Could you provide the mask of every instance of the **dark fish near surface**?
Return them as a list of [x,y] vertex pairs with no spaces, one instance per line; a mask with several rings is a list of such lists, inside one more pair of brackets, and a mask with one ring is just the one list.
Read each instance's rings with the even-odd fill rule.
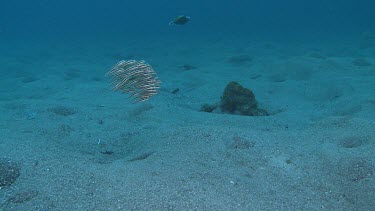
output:
[[169,25],[183,25],[187,23],[188,21],[189,23],[190,17],[185,15],[181,15],[179,16],[178,16],[173,20],[170,22],[169,21]]

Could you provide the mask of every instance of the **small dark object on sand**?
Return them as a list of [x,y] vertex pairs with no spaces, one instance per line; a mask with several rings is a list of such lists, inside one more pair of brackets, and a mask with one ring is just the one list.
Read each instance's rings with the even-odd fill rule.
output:
[[115,152],[111,151],[103,151],[100,153],[107,155],[111,155]]
[[230,57],[227,61],[230,63],[234,65],[242,65],[247,64],[247,63],[252,61],[252,59],[249,55],[243,54],[244,55],[239,55]]
[[185,64],[178,67],[181,67],[179,68],[185,71],[189,70],[198,69],[198,67],[188,64]]
[[76,112],[76,110],[72,108],[63,106],[55,106],[57,107],[50,108],[47,110],[57,115],[62,116],[67,116],[74,115]]
[[143,160],[147,158],[156,152],[151,151],[153,152],[147,152],[137,156],[127,161],[138,161]]
[[188,21],[189,23],[190,17],[185,15],[181,15],[179,16],[178,16],[173,20],[169,22],[169,25],[183,25],[187,23]]
[[203,104],[201,107],[201,111],[210,113],[214,111],[218,106],[217,104]]

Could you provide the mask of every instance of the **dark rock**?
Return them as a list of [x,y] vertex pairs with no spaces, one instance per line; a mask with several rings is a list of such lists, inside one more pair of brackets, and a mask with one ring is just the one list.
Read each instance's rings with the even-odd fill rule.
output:
[[226,87],[222,96],[221,101],[220,107],[222,111],[226,113],[243,115],[250,116],[263,116],[268,115],[267,111],[262,109],[258,109],[258,104],[252,91],[248,89],[243,87],[236,82],[230,82]]

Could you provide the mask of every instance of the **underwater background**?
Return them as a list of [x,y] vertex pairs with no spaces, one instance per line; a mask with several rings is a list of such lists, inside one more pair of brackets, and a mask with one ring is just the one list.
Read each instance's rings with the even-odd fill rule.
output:
[[[145,0],[131,1],[125,0],[7,1],[0,1],[0,210],[375,210],[375,21],[375,1],[365,0],[306,0],[265,0],[197,1]],[[133,103],[129,92],[112,92],[111,78],[105,74],[121,60],[144,60],[154,69],[161,84],[157,94],[142,102]],[[190,18],[186,24],[174,24],[181,14]],[[142,78],[131,78],[137,84]]]

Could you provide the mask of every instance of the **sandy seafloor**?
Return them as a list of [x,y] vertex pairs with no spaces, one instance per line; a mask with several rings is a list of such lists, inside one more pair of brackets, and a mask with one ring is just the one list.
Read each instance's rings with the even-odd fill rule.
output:
[[[128,37],[56,40],[3,41],[0,60],[0,158],[18,163],[22,172],[14,183],[0,190],[0,210],[375,210],[375,40],[363,44],[359,36],[343,42],[282,43],[247,39],[197,39],[194,43],[183,36],[182,40],[170,39]],[[110,91],[109,80],[104,75],[119,59],[144,59],[153,66],[162,82],[160,93],[144,103],[132,104],[126,95]],[[269,111],[271,116],[256,117],[200,112],[201,104],[219,102],[224,88],[231,81],[237,81],[254,92],[261,107]],[[253,59],[243,64],[230,64],[227,59],[239,55],[248,55]],[[186,63],[198,68],[184,71],[180,66]],[[358,63],[357,59],[365,59],[369,64]],[[177,88],[181,91],[175,94],[170,92]]]

